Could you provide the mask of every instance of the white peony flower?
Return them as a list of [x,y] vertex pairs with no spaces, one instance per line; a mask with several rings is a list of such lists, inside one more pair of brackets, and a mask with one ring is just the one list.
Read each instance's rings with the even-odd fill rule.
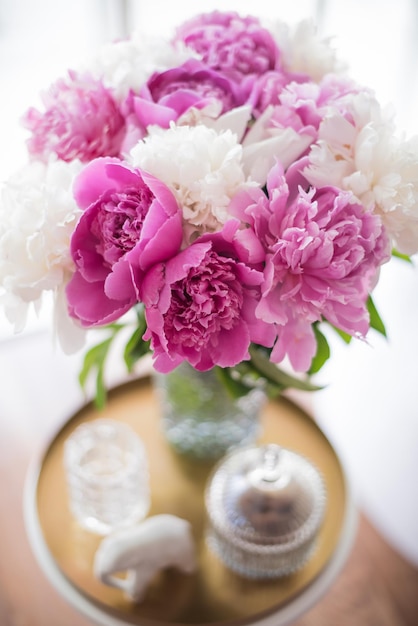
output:
[[394,135],[394,123],[389,113],[381,110],[375,98],[368,94],[354,95],[347,106],[348,114],[342,115],[336,112],[325,118],[320,127],[318,144],[313,146],[309,158],[310,164],[304,172],[310,183],[318,187],[331,184],[353,192],[360,202],[380,215],[385,226],[392,239],[395,246],[400,252],[410,255],[418,252],[418,137],[408,141],[402,141]]
[[162,38],[145,34],[140,32],[134,32],[130,39],[110,43],[103,46],[97,56],[83,69],[90,72],[94,77],[103,81],[104,85],[112,90],[116,98],[121,101],[127,96],[130,90],[137,92],[155,71],[161,72],[180,65],[197,54],[181,44],[174,45]]
[[242,142],[244,169],[245,173],[253,180],[264,186],[269,172],[277,161],[286,169],[303,154],[312,142],[313,138],[309,131],[298,133],[292,127],[282,128],[276,127],[268,124],[274,111],[274,106],[269,106],[252,125]]
[[193,127],[172,125],[166,130],[155,127],[149,127],[149,136],[137,144],[130,152],[133,165],[144,169],[163,181],[173,192],[183,211],[187,240],[205,232],[217,232],[228,219],[228,206],[232,197],[241,189],[252,184],[245,177],[242,160],[242,147],[238,142],[236,136],[229,130],[218,132],[203,125]]
[[375,133],[373,128],[365,128],[359,135],[356,152],[355,165],[355,171],[343,181],[346,188],[355,190],[359,184],[359,192],[364,191],[359,197],[366,205],[374,202],[374,211],[380,214],[384,224],[399,252],[409,255],[418,253],[418,137],[414,137],[408,141],[404,141],[390,134]]
[[57,292],[62,289],[71,274],[73,265],[70,253],[70,239],[80,212],[72,195],[72,184],[74,177],[82,168],[81,162],[75,161],[69,163],[54,160],[47,164],[39,162],[32,162],[14,175],[6,182],[2,192],[0,204],[0,285],[3,291],[2,299],[9,322],[14,323],[16,332],[22,330],[26,322],[26,316],[31,303],[36,308],[40,306],[43,293],[47,291]]
[[243,105],[238,107],[234,108],[219,116],[210,118],[206,117],[201,123],[203,123],[210,128],[212,128],[218,133],[229,130],[237,137],[237,141],[241,142],[248,129],[248,125],[252,117],[252,108],[248,105]]
[[282,53],[282,64],[287,71],[308,74],[312,80],[319,82],[327,73],[339,73],[346,69],[344,64],[338,59],[329,39],[321,39],[314,24],[311,20],[302,20],[291,29],[289,25],[279,21],[268,25],[268,27],[274,36]]

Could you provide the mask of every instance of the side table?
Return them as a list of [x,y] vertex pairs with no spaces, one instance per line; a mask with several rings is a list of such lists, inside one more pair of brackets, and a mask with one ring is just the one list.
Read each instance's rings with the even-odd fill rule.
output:
[[[68,603],[95,623],[104,626],[166,626],[170,624],[196,626],[246,626],[284,626],[293,622],[315,604],[330,587],[346,561],[355,537],[357,514],[344,469],[335,451],[315,422],[299,407],[288,399],[270,402],[263,413],[260,443],[274,442],[294,450],[310,458],[322,472],[328,492],[328,507],[315,554],[302,570],[289,577],[273,581],[247,581],[226,570],[207,549],[204,539],[205,518],[203,504],[203,487],[212,466],[179,458],[167,444],[159,427],[158,406],[147,377],[118,386],[111,391],[106,408],[99,413],[92,404],[87,404],[68,419],[59,431],[50,440],[40,458],[32,464],[27,475],[24,499],[25,523],[32,550],[41,568],[51,583]],[[172,571],[165,572],[150,589],[144,602],[136,605],[126,600],[119,591],[102,585],[92,574],[92,562],[101,538],[80,528],[69,513],[62,460],[63,444],[67,436],[81,423],[98,417],[109,417],[126,422],[137,431],[146,446],[150,465],[152,504],[150,515],[164,512],[179,515],[191,521],[197,542],[200,568],[196,575],[188,576]]]

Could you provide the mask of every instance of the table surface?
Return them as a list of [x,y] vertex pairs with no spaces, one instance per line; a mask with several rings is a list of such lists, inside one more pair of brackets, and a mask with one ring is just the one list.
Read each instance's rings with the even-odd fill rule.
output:
[[[327,439],[309,415],[295,404],[286,399],[268,402],[262,410],[259,443],[276,442],[309,458],[319,470],[324,480],[328,502],[317,540],[315,552],[302,569],[292,576],[260,585],[259,581],[246,581],[226,569],[207,548],[204,536],[204,513],[203,492],[214,463],[193,463],[173,453],[160,428],[158,402],[152,388],[150,377],[146,376],[116,387],[109,393],[106,407],[99,413],[92,403],[86,404],[70,418],[50,442],[42,456],[28,472],[25,499],[26,525],[32,548],[39,564],[55,588],[79,611],[103,625],[132,624],[206,623],[231,625],[288,626],[312,607],[327,591],[345,563],[351,548],[357,525],[357,512],[338,457]],[[148,457],[151,493],[150,515],[169,513],[183,516],[191,522],[199,560],[198,572],[186,581],[173,572],[156,580],[143,603],[137,606],[125,600],[122,593],[100,584],[92,573],[93,560],[100,538],[79,528],[69,511],[63,460],[63,446],[68,436],[81,424],[97,419],[98,415],[128,424],[142,439]]]
[[[353,550],[345,567],[325,597],[298,622],[296,626],[376,626],[416,626],[418,609],[418,571],[397,554],[380,536],[366,518],[362,516]],[[26,537],[22,515],[21,502],[26,469],[30,456],[31,448],[24,436],[17,436],[12,430],[7,438],[2,434],[0,448],[1,467],[0,484],[3,501],[3,513],[0,519],[1,546],[2,556],[0,563],[0,625],[5,626],[86,626],[90,623],[67,604],[50,585],[42,574],[33,556]]]
[[[24,484],[29,464],[49,436],[80,402],[80,395],[75,378],[59,358],[39,351],[38,339],[33,337],[33,347],[26,337],[24,347],[25,359],[13,360],[14,348],[4,343],[1,356],[10,366],[3,369],[0,398],[0,488],[2,496],[2,506],[0,518],[0,626],[86,626],[91,623],[69,606],[52,587],[41,571],[33,555],[26,536],[22,505]],[[416,626],[418,613],[418,570],[398,554],[382,537],[365,516],[361,514],[358,532],[352,552],[344,568],[328,592],[317,605],[296,622],[296,626]],[[38,367],[43,358],[44,367]]]

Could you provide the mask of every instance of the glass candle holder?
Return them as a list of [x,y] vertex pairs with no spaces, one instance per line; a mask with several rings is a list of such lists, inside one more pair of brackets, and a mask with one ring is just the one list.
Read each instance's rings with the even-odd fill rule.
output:
[[148,465],[144,447],[140,438],[128,425],[109,419],[98,419],[78,426],[64,443],[64,464],[66,473],[69,497],[69,504],[71,512],[82,527],[98,534],[104,535],[116,529],[133,524],[144,518],[150,508],[149,477]]
[[228,568],[245,577],[253,579],[273,578],[291,574],[301,568],[312,554],[324,514],[326,499],[325,487],[320,473],[308,460],[296,453],[273,444],[243,448],[231,453],[216,466],[208,482],[205,497],[208,520],[207,541],[209,546]]

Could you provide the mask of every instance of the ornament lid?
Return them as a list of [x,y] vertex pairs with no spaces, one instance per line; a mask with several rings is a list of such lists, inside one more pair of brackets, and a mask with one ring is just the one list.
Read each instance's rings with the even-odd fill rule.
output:
[[250,549],[256,546],[281,551],[296,548],[310,540],[316,535],[322,521],[326,502],[325,488],[321,475],[312,463],[297,453],[274,444],[268,444],[261,446],[249,446],[232,452],[220,462],[213,472],[206,491],[206,506],[213,527],[222,535],[237,545]]

